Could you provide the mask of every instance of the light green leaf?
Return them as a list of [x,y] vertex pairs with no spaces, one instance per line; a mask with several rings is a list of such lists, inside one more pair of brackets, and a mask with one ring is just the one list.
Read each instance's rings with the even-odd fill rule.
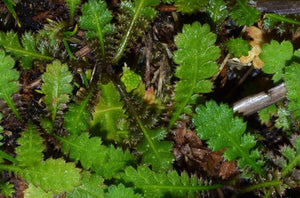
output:
[[123,73],[121,79],[121,80],[124,84],[128,93],[137,88],[141,82],[141,76],[135,73],[134,71],[130,70],[130,69],[126,64],[123,68]]
[[196,99],[194,95],[200,93],[198,92],[206,93],[210,92],[212,88],[212,83],[204,80],[211,77],[218,72],[218,67],[215,61],[217,60],[220,54],[220,49],[214,45],[216,39],[216,35],[210,32],[210,27],[206,24],[202,26],[200,23],[196,22],[191,25],[184,25],[182,32],[175,37],[175,43],[178,49],[178,50],[174,52],[174,62],[180,65],[176,69],[175,76],[181,80],[176,83],[175,92],[175,101],[174,112],[168,127],[172,127],[175,122],[184,111],[187,106],[195,103]]
[[66,3],[70,13],[70,19],[73,23],[75,11],[77,7],[78,7],[81,2],[81,0],[65,0]]
[[37,187],[31,183],[30,182],[28,187],[24,192],[24,198],[53,198],[54,196],[52,192],[46,192],[39,187]]
[[133,189],[132,188],[128,188],[123,185],[124,184],[120,184],[117,186],[113,185],[108,188],[108,192],[105,194],[105,198],[141,198],[143,197],[139,194],[135,194]]
[[20,146],[16,147],[16,155],[17,153],[16,160],[18,161],[18,165],[24,167],[34,166],[35,165],[39,163],[43,160],[43,153],[42,153],[44,149],[43,140],[44,139],[39,136],[39,133],[34,125],[30,124],[28,124],[27,129],[23,132],[22,133],[22,137],[18,138],[17,142]]
[[[18,92],[18,87],[19,73],[15,70],[13,68],[15,64],[15,61],[9,56],[5,56],[5,55],[4,51],[0,50],[0,98],[4,100],[4,101],[12,110],[17,117],[17,118],[21,119],[16,107],[15,108],[14,102],[12,99],[12,95],[17,92]],[[0,36],[1,38],[1,34],[0,32]]]
[[276,105],[272,105],[268,107],[263,109],[258,112],[259,118],[260,119],[262,123],[267,124],[270,120],[271,116],[275,115],[277,111],[277,109]]
[[14,185],[9,183],[10,182],[6,182],[4,183],[0,183],[0,194],[5,196],[6,197],[11,197],[15,191],[14,189]]
[[228,48],[230,53],[231,53],[236,57],[241,57],[242,55],[247,56],[249,51],[251,50],[249,43],[241,38],[236,38],[238,39],[230,39],[226,44],[226,45]]
[[249,134],[244,134],[246,129],[246,125],[239,117],[234,117],[233,110],[228,107],[227,105],[223,104],[218,105],[215,101],[206,102],[206,106],[201,105],[196,108],[196,113],[193,117],[193,121],[196,127],[196,131],[198,136],[203,140],[207,140],[208,145],[215,151],[218,151],[224,148],[226,148],[223,155],[225,159],[231,161],[238,158],[238,163],[241,169],[242,168],[248,167],[252,169],[257,173],[263,175],[265,174],[261,164],[259,153],[255,150],[250,150],[255,146],[256,142],[255,137]]
[[263,51],[259,56],[260,58],[264,63],[262,70],[266,73],[269,74],[274,74],[273,78],[272,78],[274,82],[278,82],[282,77],[283,69],[291,59],[293,55],[293,48],[292,44],[288,41],[283,41],[280,45],[277,41],[273,40],[272,40],[270,44],[266,44],[262,46]]
[[72,75],[68,70],[68,66],[65,64],[61,64],[60,60],[56,60],[51,63],[47,65],[46,70],[42,77],[43,81],[43,84],[41,88],[43,93],[45,94],[45,97],[44,102],[51,113],[52,117],[52,121],[54,121],[56,117],[57,111],[62,108],[61,107],[62,104],[69,102],[70,99],[68,95],[72,93],[72,87],[70,83],[71,83],[72,79]]
[[176,7],[178,12],[187,13],[191,13],[199,11],[203,8],[203,6],[207,5],[208,1],[208,0],[177,0],[175,1],[175,5]]

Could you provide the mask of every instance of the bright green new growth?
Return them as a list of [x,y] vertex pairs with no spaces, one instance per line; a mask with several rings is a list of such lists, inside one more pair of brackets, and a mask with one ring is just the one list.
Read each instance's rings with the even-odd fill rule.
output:
[[285,108],[278,108],[277,115],[278,117],[275,122],[275,127],[279,129],[281,129],[281,128],[286,131],[289,131],[291,127],[291,120],[289,111]]
[[196,108],[196,113],[193,117],[193,121],[196,127],[196,131],[198,136],[203,140],[207,140],[208,145],[214,150],[212,151],[218,151],[224,148],[226,148],[223,155],[225,159],[230,161],[238,159],[238,164],[240,168],[249,167],[257,173],[264,175],[264,171],[261,166],[262,166],[262,161],[259,160],[260,156],[258,150],[250,150],[255,146],[256,142],[255,137],[250,134],[244,134],[246,129],[246,125],[243,120],[237,117],[234,117],[233,110],[224,104],[219,105],[214,101],[206,102],[206,106],[201,105]]
[[17,147],[16,148],[16,155],[17,153],[16,159],[18,162],[18,166],[27,167],[33,166],[39,163],[43,160],[43,153],[42,153],[44,149],[43,140],[44,139],[39,136],[39,132],[35,129],[37,128],[31,124],[28,124],[27,129],[23,132],[21,137],[19,138],[18,138],[17,142],[19,146]]
[[250,26],[254,24],[259,18],[260,16],[260,12],[254,8],[247,5],[248,1],[249,0],[237,0],[236,4],[233,6],[232,10],[229,15],[238,25],[243,25]]
[[101,144],[101,140],[99,137],[95,137],[89,138],[89,133],[83,133],[79,136],[72,135],[67,137],[57,137],[62,143],[62,150],[64,153],[69,155],[69,158],[77,162],[80,161],[82,167],[86,169],[90,169],[95,172],[100,174],[105,177],[109,179],[117,175],[117,173],[124,169],[127,163],[134,160],[134,158],[128,151],[124,152],[120,149],[116,149],[112,146],[113,147],[107,147]]
[[90,174],[89,172],[85,171],[84,170],[81,174],[82,176],[81,185],[77,187],[76,187],[74,191],[70,193],[67,193],[67,198],[103,198],[104,196],[104,191],[105,185],[103,184],[104,180],[102,177],[96,174]]
[[270,74],[275,74],[272,78],[274,82],[277,82],[282,79],[283,69],[288,63],[291,59],[293,55],[293,48],[292,44],[288,41],[283,41],[280,45],[277,41],[273,40],[272,40],[270,44],[266,44],[262,46],[263,52],[259,55],[260,59],[264,62],[264,65],[262,69],[265,73]]
[[300,82],[299,78],[300,74],[300,65],[299,63],[295,63],[286,68],[285,76],[284,74],[285,84],[288,91],[287,96],[287,97],[289,100],[288,109],[293,112],[292,115],[295,119],[296,119],[300,118],[300,91],[299,93]]
[[112,33],[114,29],[114,26],[108,23],[112,20],[112,16],[110,11],[106,8],[106,4],[104,1],[100,0],[89,0],[88,2],[83,5],[81,11],[82,11],[82,15],[79,20],[80,27],[85,30],[88,30],[86,34],[87,39],[88,38],[97,38],[100,43],[102,53],[103,57],[105,54],[104,41],[105,35]]
[[169,126],[171,128],[182,113],[191,113],[190,105],[195,103],[199,93],[206,93],[211,92],[213,86],[212,82],[206,79],[211,77],[218,72],[218,67],[215,61],[217,60],[220,54],[220,49],[214,45],[216,39],[216,35],[210,32],[210,27],[206,24],[202,26],[199,22],[196,22],[191,25],[184,25],[182,32],[175,37],[175,43],[178,49],[178,50],[174,52],[174,62],[180,65],[176,69],[175,76],[181,80],[176,83],[175,92],[175,102],[174,111]]
[[281,148],[281,152],[283,155],[287,160],[284,164],[284,166],[282,172],[282,176],[288,175],[287,174],[291,171],[292,171],[294,167],[300,165],[300,136],[295,136],[293,137],[292,138],[292,146],[294,147],[286,146],[285,146]]
[[48,56],[44,55],[36,49],[36,43],[34,38],[32,34],[27,32],[23,35],[21,40],[22,44],[19,41],[19,39],[17,33],[11,32],[6,33],[2,32],[0,32],[0,46],[4,48],[4,49],[15,57],[20,60],[21,66],[26,70],[31,68],[33,60],[38,59],[53,60],[53,58]]
[[242,55],[247,56],[249,51],[251,50],[249,43],[241,38],[236,38],[238,39],[230,39],[226,44],[226,45],[228,48],[230,53],[231,53],[236,57],[241,57]]
[[88,95],[85,99],[81,101],[77,101],[77,103],[69,105],[69,109],[64,115],[64,128],[72,135],[79,135],[83,132],[88,130],[89,126],[88,122],[87,121],[91,120],[91,116],[90,112],[86,109],[88,101],[89,101],[90,97],[90,95]]
[[45,198],[53,198],[53,193],[51,192],[46,192],[39,187],[37,187],[31,183],[30,182],[27,189],[25,189],[24,194],[24,198],[42,198],[40,197]]
[[203,8],[203,6],[207,5],[208,1],[208,0],[176,0],[175,3],[175,5],[177,9],[177,11],[184,13],[191,13],[199,11]]
[[75,11],[77,7],[78,7],[81,2],[81,0],[65,0],[66,3],[68,8],[69,8],[70,14],[70,19],[72,23],[74,19],[74,17]]
[[174,157],[172,153],[171,154],[172,147],[172,143],[169,141],[162,141],[166,136],[167,132],[163,129],[157,129],[153,130],[147,130],[147,133],[144,133],[144,137],[142,141],[138,146],[138,151],[143,154],[142,159],[143,163],[148,165],[152,165],[153,170],[158,171],[163,171],[170,170],[172,167],[172,163],[174,159]]
[[134,71],[130,70],[130,69],[126,64],[123,68],[123,73],[121,79],[121,80],[124,84],[126,88],[126,92],[128,92],[128,93],[137,88],[141,82],[141,76],[135,73]]
[[134,26],[141,15],[145,16],[147,18],[153,18],[154,13],[156,13],[154,9],[151,7],[158,5],[160,1],[158,0],[134,0],[134,7],[131,2],[127,1],[122,2],[123,6],[125,6],[131,10],[132,12],[132,18],[130,22],[130,24],[126,32],[126,34],[121,41],[119,45],[112,61],[113,64],[116,64],[120,59],[123,55],[124,52],[133,32]]
[[206,11],[209,15],[215,24],[216,23],[225,20],[225,19],[228,15],[227,7],[226,3],[222,0],[209,0],[209,3],[207,8]]
[[16,107],[15,108],[14,102],[12,99],[12,95],[17,92],[18,92],[18,87],[19,73],[15,70],[13,68],[15,64],[15,61],[9,56],[5,56],[5,55],[4,51],[0,50],[0,98],[4,100],[4,101],[17,117],[19,119],[21,119]]
[[108,192],[105,194],[105,198],[137,198],[141,198],[144,197],[139,194],[135,194],[133,189],[132,188],[128,188],[123,185],[124,184],[119,184],[118,186],[112,185],[108,188]]
[[211,189],[215,189],[221,186],[217,184],[211,185],[206,185],[200,180],[195,176],[189,177],[187,173],[182,173],[180,177],[176,171],[172,171],[166,174],[165,172],[161,173],[156,173],[152,171],[147,167],[143,166],[140,166],[136,169],[132,167],[128,167],[125,169],[125,173],[121,174],[121,178],[128,183],[133,183],[135,189],[142,189],[145,198],[155,198],[166,197],[167,194],[169,198],[170,197],[188,197],[195,197],[195,193],[206,191]]
[[56,117],[57,111],[61,109],[61,105],[70,101],[69,95],[72,93],[72,87],[70,83],[71,83],[72,79],[72,75],[68,70],[68,66],[65,64],[61,64],[60,60],[56,60],[51,63],[53,64],[48,64],[46,68],[46,72],[42,75],[43,84],[41,88],[42,91],[45,95],[44,102],[47,106],[48,109],[51,113],[52,117],[52,121],[54,121]]
[[127,124],[125,118],[126,118],[125,111],[123,108],[124,104],[121,101],[121,96],[112,83],[109,83],[106,85],[101,84],[100,87],[101,92],[101,96],[97,105],[95,108],[93,115],[93,119],[90,123],[92,128],[97,128],[97,132],[99,132],[99,127],[101,133],[105,133],[108,140],[113,140],[117,142],[121,141],[121,136],[125,136],[129,133],[127,129]]

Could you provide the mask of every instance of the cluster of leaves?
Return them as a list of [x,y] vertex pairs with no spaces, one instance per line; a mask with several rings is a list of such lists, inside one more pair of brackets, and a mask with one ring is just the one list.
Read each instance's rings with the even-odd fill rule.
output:
[[[174,53],[173,60],[176,65],[172,105],[166,104],[162,101],[150,103],[144,99],[146,92],[142,77],[125,65],[121,76],[116,74],[126,51],[142,33],[158,12],[153,8],[161,2],[157,0],[143,0],[121,1],[116,19],[103,0],[89,0],[82,5],[78,21],[80,30],[85,31],[84,38],[93,51],[90,61],[94,61],[95,65],[92,72],[83,66],[80,73],[71,66],[89,62],[74,56],[66,41],[75,41],[76,24],[73,32],[66,32],[66,22],[52,23],[36,34],[26,32],[19,38],[17,32],[0,32],[0,97],[14,113],[24,128],[16,142],[15,158],[1,150],[0,170],[12,172],[20,178],[24,179],[28,187],[24,192],[24,197],[52,197],[56,196],[81,197],[195,197],[200,193],[225,187],[245,177],[264,178],[260,181],[252,180],[254,184],[243,191],[245,192],[263,188],[271,189],[274,184],[287,188],[294,188],[299,181],[298,177],[291,177],[291,173],[296,171],[299,164],[300,138],[295,136],[290,140],[291,145],[282,147],[280,160],[274,161],[282,176],[266,182],[269,163],[264,155],[267,150],[262,148],[259,136],[250,131],[246,133],[247,125],[241,118],[234,116],[233,109],[227,105],[210,100],[203,105],[203,94],[212,92],[214,88],[213,77],[219,72],[218,61],[222,52],[227,50],[236,57],[246,55],[250,49],[248,42],[240,38],[231,39],[218,46],[216,44],[218,33],[212,31],[209,25],[196,22],[184,25],[181,32],[174,39],[177,49]],[[273,40],[268,44],[263,45],[260,57],[264,64],[262,71],[273,76],[274,84],[282,81],[286,83],[288,104],[278,109],[274,106],[262,110],[259,115],[263,123],[267,123],[274,114],[278,117],[275,127],[294,132],[290,126],[292,122],[296,123],[300,116],[300,99],[298,78],[300,74],[299,50],[294,51],[292,43],[288,41],[278,42]],[[177,163],[172,152],[173,145],[170,140],[171,132],[178,127],[179,121],[184,122],[189,128],[193,129],[212,151],[219,152],[222,160],[237,162],[239,175],[233,182],[209,182],[189,172],[173,170],[173,163]],[[253,25],[260,18],[260,12],[248,5],[246,0],[236,0],[230,10],[224,0],[177,0],[174,4],[178,11],[184,13],[206,12],[216,26],[220,28],[228,16],[238,25]],[[41,86],[36,92],[43,95],[40,101],[41,114],[35,119],[21,115],[13,100],[13,94],[18,93],[19,71],[28,75],[38,64],[41,71]],[[68,25],[74,26],[76,10],[81,2],[77,0],[65,0],[71,16]],[[67,52],[67,58],[59,59],[43,47],[55,48],[57,41]],[[12,184],[6,181],[0,183],[0,192],[6,196],[13,196]],[[50,147],[48,141],[55,144],[55,148],[59,150],[59,157],[48,151]],[[79,98],[73,94],[82,86],[86,88],[86,94]],[[158,104],[172,112],[168,115],[162,114]],[[173,0],[167,0],[163,3],[173,3]],[[78,83],[78,75],[83,82]],[[141,138],[133,138],[138,133]],[[0,140],[4,139],[1,133]],[[117,24],[123,21],[127,23]]]

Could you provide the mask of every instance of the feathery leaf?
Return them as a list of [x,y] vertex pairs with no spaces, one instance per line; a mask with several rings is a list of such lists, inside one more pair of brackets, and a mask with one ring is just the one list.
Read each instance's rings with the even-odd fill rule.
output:
[[72,192],[76,186],[79,186],[81,177],[80,174],[80,169],[76,168],[74,163],[66,163],[64,159],[57,159],[55,160],[50,158],[40,163],[35,166],[29,167],[25,169],[17,169],[17,173],[27,181],[37,186],[38,186],[46,192],[51,191],[54,193],[59,194],[63,192]]
[[15,70],[13,68],[15,64],[15,61],[9,56],[5,56],[5,55],[4,51],[0,50],[0,98],[4,100],[4,101],[19,119],[21,119],[21,118],[16,108],[12,99],[12,94],[18,92],[18,87],[19,73]]
[[283,41],[280,45],[277,41],[273,40],[272,40],[270,44],[266,44],[262,46],[263,51],[259,56],[260,58],[264,63],[262,70],[266,73],[269,74],[274,74],[273,78],[272,78],[274,82],[278,82],[282,77],[283,69],[288,63],[288,61],[292,59],[293,53],[293,48],[292,44],[288,41]]
[[122,184],[117,185],[119,186],[112,185],[108,188],[108,192],[105,194],[105,198],[141,198],[143,197],[139,194],[135,194],[133,189],[131,188],[126,187]]
[[280,151],[287,160],[283,167],[282,174],[284,176],[286,175],[293,170],[294,167],[300,165],[300,136],[296,135],[292,137],[292,143],[293,147],[289,146],[283,146]]
[[232,8],[232,10],[229,15],[238,25],[245,25],[250,26],[252,25],[257,21],[260,16],[260,12],[254,8],[247,5],[248,0],[237,0],[235,5]]
[[60,60],[56,60],[52,62],[52,64],[47,64],[46,71],[42,77],[44,83],[43,84],[41,88],[43,93],[45,94],[45,99],[44,101],[52,116],[52,121],[54,121],[56,117],[57,111],[61,109],[61,105],[70,101],[69,96],[72,92],[72,87],[70,83],[71,83],[72,79],[72,75],[68,70],[68,66],[65,64],[61,64]]
[[284,74],[285,84],[288,91],[287,96],[287,97],[289,100],[288,108],[291,112],[292,110],[292,115],[295,119],[299,119],[300,117],[300,95],[299,91],[300,83],[299,79],[300,73],[300,65],[299,63],[295,63],[286,68],[285,76]]
[[67,198],[103,198],[104,196],[104,189],[105,185],[103,183],[104,179],[100,176],[96,174],[90,174],[89,172],[85,171],[81,173],[82,177],[82,183],[80,186],[76,187],[74,191],[70,193],[67,193]]
[[53,60],[53,58],[42,54],[36,49],[36,45],[35,40],[32,34],[27,32],[22,37],[22,46],[21,44],[18,37],[17,33],[11,32],[6,33],[2,32],[0,32],[0,46],[2,47],[8,52],[18,59],[19,59],[21,64],[24,69],[30,69],[32,65],[33,60],[38,59]]
[[172,171],[168,173],[156,173],[152,171],[147,167],[143,166],[138,166],[137,170],[132,167],[126,167],[125,172],[120,175],[122,179],[129,183],[133,183],[135,189],[142,189],[145,198],[152,198],[167,197],[165,196],[172,197],[188,197],[195,197],[195,193],[199,192],[206,191],[220,187],[221,185],[216,184],[212,185],[207,185],[205,184],[195,176],[189,177],[187,173],[182,173],[180,177],[176,171]]
[[5,196],[6,197],[11,197],[15,191],[14,189],[14,185],[9,183],[10,182],[6,182],[4,183],[0,183],[0,194]]
[[226,44],[226,45],[228,48],[230,53],[231,53],[236,57],[241,57],[242,55],[247,56],[249,51],[251,50],[249,43],[241,38],[236,38],[238,39],[230,39]]
[[82,15],[79,20],[80,26],[82,29],[87,30],[86,37],[89,38],[96,38],[99,40],[101,47],[103,57],[105,53],[104,44],[104,39],[105,35],[113,32],[114,26],[108,23],[111,21],[112,17],[111,13],[106,7],[106,3],[102,0],[89,0],[88,2],[83,5],[81,11],[82,11]]
[[74,17],[75,11],[77,7],[78,7],[81,2],[81,0],[65,0],[66,3],[70,13],[70,19],[72,23],[74,19]]
[[238,159],[238,164],[240,168],[244,168],[247,166],[254,170],[257,173],[264,175],[264,172],[262,168],[262,161],[259,161],[260,156],[257,150],[250,150],[255,146],[256,142],[255,137],[250,134],[244,134],[246,128],[246,124],[238,117],[234,118],[233,110],[224,104],[219,105],[214,101],[206,102],[206,106],[201,105],[196,108],[196,113],[193,117],[193,121],[196,127],[196,131],[202,140],[207,140],[208,145],[214,150],[212,151],[218,151],[224,148],[226,148],[223,155],[225,159],[230,161]]
[[175,76],[181,80],[176,83],[175,92],[175,101],[174,112],[168,127],[172,127],[175,122],[188,106],[186,105],[194,104],[198,93],[207,93],[211,91],[213,85],[211,81],[205,79],[212,77],[216,73],[218,72],[218,67],[215,61],[220,56],[220,49],[214,45],[216,39],[216,35],[210,32],[210,27],[206,24],[202,26],[200,23],[196,22],[191,25],[184,25],[182,32],[175,37],[175,43],[178,49],[178,50],[174,52],[174,61],[179,65],[176,70]]
[[16,147],[16,155],[17,153],[16,160],[18,161],[18,165],[24,167],[34,166],[35,165],[43,160],[43,153],[42,153],[44,149],[43,140],[39,135],[39,133],[34,125],[30,124],[28,124],[27,129],[23,132],[21,137],[18,138],[17,142],[20,146]]

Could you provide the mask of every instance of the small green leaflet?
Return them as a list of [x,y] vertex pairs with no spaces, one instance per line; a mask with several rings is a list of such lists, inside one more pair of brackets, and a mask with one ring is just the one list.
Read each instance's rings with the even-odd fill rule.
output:
[[128,93],[137,88],[141,82],[141,76],[135,73],[134,71],[130,70],[130,69],[126,64],[123,68],[123,74],[121,78],[121,80],[124,84],[126,88],[126,92],[128,92]]
[[141,198],[144,197],[139,194],[135,194],[134,190],[132,188],[128,188],[123,185],[124,184],[119,184],[118,186],[112,185],[108,188],[108,192],[105,194],[105,198]]
[[78,7],[81,2],[81,0],[65,0],[66,3],[70,12],[70,19],[72,23],[74,19],[74,17],[75,11],[77,7]]
[[248,1],[249,0],[237,0],[235,5],[233,6],[231,11],[229,14],[232,19],[239,25],[243,25],[250,26],[254,24],[258,19],[260,16],[260,12],[254,8],[247,5]]
[[196,108],[196,113],[193,117],[193,121],[196,127],[196,131],[198,136],[203,140],[207,140],[207,144],[214,150],[212,151],[218,151],[224,148],[226,148],[223,155],[225,159],[230,161],[238,159],[238,165],[242,168],[248,167],[255,171],[255,172],[259,174],[264,175],[265,173],[262,167],[262,161],[260,161],[260,155],[258,150],[250,150],[255,146],[256,142],[255,137],[250,134],[245,134],[246,125],[241,118],[234,117],[233,110],[226,105],[222,104],[218,105],[215,101],[208,101],[205,106],[201,105]]
[[293,48],[292,44],[288,41],[283,41],[280,45],[277,41],[273,40],[272,40],[270,44],[266,44],[262,46],[263,51],[259,56],[260,58],[264,63],[262,70],[266,73],[269,74],[274,74],[273,78],[272,78],[274,82],[277,82],[282,79],[283,68],[288,64],[288,61],[290,61],[293,55]]
[[177,9],[177,11],[184,13],[191,13],[199,11],[201,11],[201,8],[206,5],[207,5],[208,1],[209,0],[176,0],[175,3],[175,5]]
[[29,183],[28,187],[24,192],[24,198],[53,198],[53,196],[54,196],[52,192],[46,192],[39,187],[37,187],[31,183]]
[[222,0],[209,0],[208,7],[207,5],[206,11],[209,15],[213,21],[215,23],[219,22],[226,19],[225,18],[228,16],[227,6],[226,3]]
[[231,53],[236,57],[241,57],[242,55],[247,56],[249,51],[251,50],[249,43],[241,38],[236,38],[238,39],[230,39],[226,44],[226,45],[228,48],[230,53]]

